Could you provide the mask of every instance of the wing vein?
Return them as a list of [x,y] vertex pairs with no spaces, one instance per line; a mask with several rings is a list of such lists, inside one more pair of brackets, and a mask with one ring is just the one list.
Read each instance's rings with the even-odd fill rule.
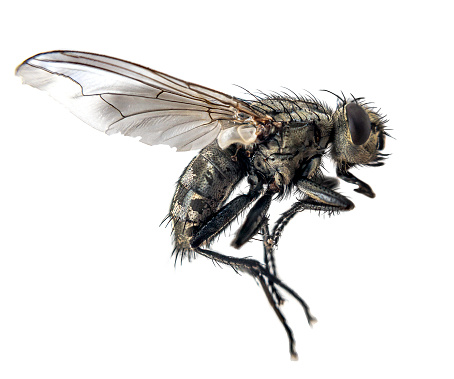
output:
[[141,142],[154,145],[163,143],[176,148],[178,151],[202,148],[216,139],[221,130],[230,128],[240,122],[256,127],[266,116],[261,110],[255,109],[248,103],[218,91],[176,78],[152,69],[126,61],[102,55],[71,51],[54,51],[35,55],[23,62],[16,70],[16,75],[21,76],[24,83],[45,91],[68,108],[72,113],[91,126],[108,134],[119,133],[133,137],[140,137]]

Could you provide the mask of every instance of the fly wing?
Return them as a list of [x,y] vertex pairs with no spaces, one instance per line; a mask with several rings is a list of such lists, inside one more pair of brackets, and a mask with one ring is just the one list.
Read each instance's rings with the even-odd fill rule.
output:
[[76,116],[91,126],[108,134],[119,132],[126,136],[140,137],[140,141],[150,145],[165,144],[183,151],[203,148],[214,140],[222,130],[242,123],[254,127],[267,116],[253,109],[246,103],[233,97],[211,89],[181,80],[154,70],[122,60],[92,53],[65,51],[55,51],[36,55],[26,60],[16,70],[16,74],[22,78],[23,83],[47,92],[58,101],[66,106]]

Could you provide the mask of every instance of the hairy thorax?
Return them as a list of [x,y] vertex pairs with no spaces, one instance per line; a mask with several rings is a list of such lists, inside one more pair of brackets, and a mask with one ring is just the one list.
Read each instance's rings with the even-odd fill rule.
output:
[[257,145],[252,163],[255,169],[264,175],[269,181],[274,183],[278,188],[289,185],[293,180],[298,170],[304,167],[305,163],[315,156],[323,154],[328,144],[331,131],[333,127],[329,111],[320,104],[310,104],[298,101],[285,101],[278,99],[271,100],[254,105],[268,111],[273,110],[273,120],[280,125],[276,133],[261,143]]

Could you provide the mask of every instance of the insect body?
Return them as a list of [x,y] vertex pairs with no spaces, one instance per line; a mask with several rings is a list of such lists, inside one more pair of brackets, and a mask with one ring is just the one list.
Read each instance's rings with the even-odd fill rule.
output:
[[[359,187],[354,190],[369,197],[375,196],[371,188],[348,171],[356,165],[381,166],[386,155],[379,153],[384,147],[386,133],[384,118],[360,98],[339,98],[335,111],[313,97],[277,95],[246,101],[125,61],[96,54],[65,51],[56,51],[36,55],[20,65],[16,72],[26,84],[45,90],[88,124],[109,134],[119,132],[125,135],[142,137],[140,141],[151,145],[166,144],[180,150],[202,149],[179,178],[168,216],[173,224],[174,254],[179,258],[201,255],[251,275],[260,283],[273,309],[287,332],[291,356],[296,359],[293,334],[281,310],[283,299],[280,290],[286,291],[302,305],[309,323],[316,321],[303,299],[277,276],[274,255],[274,250],[285,226],[297,213],[306,209],[332,213],[351,210],[355,206],[350,200],[335,191],[338,180],[323,176],[320,170],[323,156],[329,155],[335,163],[338,177]],[[263,234],[264,264],[252,259],[227,256],[211,249],[212,241],[246,209],[247,214],[231,245],[238,249],[258,233]],[[270,232],[267,215],[272,200],[292,193],[300,194],[301,198],[279,218]],[[245,177],[250,190],[227,201],[239,182]]]

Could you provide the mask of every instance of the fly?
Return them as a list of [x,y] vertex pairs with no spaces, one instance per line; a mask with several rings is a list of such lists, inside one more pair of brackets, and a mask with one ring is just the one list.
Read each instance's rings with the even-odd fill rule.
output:
[[[322,158],[329,157],[335,162],[337,178],[358,185],[355,191],[371,198],[376,197],[370,186],[348,171],[355,166],[381,166],[387,155],[382,153],[387,135],[384,117],[361,98],[338,97],[337,107],[333,109],[311,95],[307,97],[294,94],[254,96],[254,100],[243,100],[127,61],[96,54],[71,51],[55,51],[36,55],[26,60],[15,71],[24,83],[47,92],[87,124],[108,134],[120,133],[133,137],[140,137],[141,142],[151,145],[163,144],[175,147],[178,151],[201,150],[188,165],[178,180],[168,216],[173,225],[174,257],[182,259],[200,255],[250,275],[257,280],[287,333],[291,358],[297,359],[294,336],[281,310],[284,299],[280,291],[285,291],[301,304],[309,324],[316,322],[304,300],[277,276],[274,253],[284,228],[295,215],[304,210],[333,213],[352,210],[355,206],[350,200],[336,191],[339,179],[324,176],[321,171]],[[239,249],[257,234],[261,233],[264,249],[264,264],[253,259],[228,256],[212,250],[212,242],[247,208],[248,212],[231,245]],[[271,202],[288,194],[302,195],[270,228],[267,215]],[[247,179],[249,190],[227,202],[229,196],[243,179]]]

